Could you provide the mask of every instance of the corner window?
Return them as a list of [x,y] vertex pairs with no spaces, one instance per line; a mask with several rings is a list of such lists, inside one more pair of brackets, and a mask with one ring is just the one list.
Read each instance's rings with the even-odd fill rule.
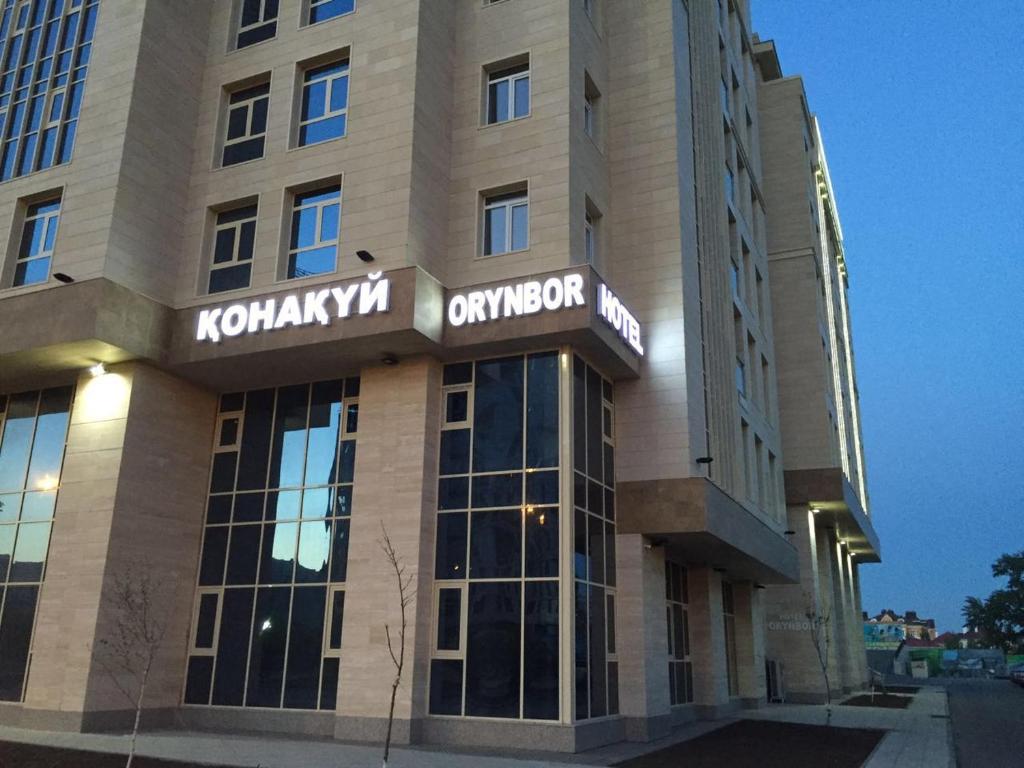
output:
[[529,245],[528,232],[529,206],[526,188],[518,191],[484,197],[483,228],[483,244],[482,255],[488,256],[526,249]]
[[263,157],[265,146],[270,85],[269,81],[254,86],[235,91],[229,94],[226,122],[226,131],[222,155],[222,165],[227,166]]
[[235,42],[235,48],[240,49],[276,37],[278,9],[279,0],[240,0],[240,5],[238,21],[238,30]]
[[586,263],[592,265],[595,263],[596,237],[594,219],[589,211],[585,214],[584,231],[584,235],[585,259]]
[[495,124],[527,116],[530,110],[530,81],[529,60],[516,65],[488,71],[487,78],[488,86],[487,91],[486,124]]
[[346,58],[327,64],[308,69],[303,73],[303,81],[298,140],[298,147],[313,144],[344,136],[346,132],[349,76],[349,63]]
[[58,197],[28,205],[26,210],[15,269],[13,287],[43,282],[49,277],[52,254],[60,216],[61,198]]
[[307,19],[307,24],[311,25],[353,12],[355,8],[355,0],[309,0],[309,5]]
[[300,278],[334,271],[336,267],[339,239],[341,196],[341,184],[332,185],[295,194],[293,204],[286,278]]
[[252,204],[217,213],[207,292],[214,293],[248,287],[250,283],[257,214],[257,204]]
[[585,133],[596,142],[598,141],[599,124],[598,126],[600,93],[589,74],[585,72],[584,79],[583,129]]

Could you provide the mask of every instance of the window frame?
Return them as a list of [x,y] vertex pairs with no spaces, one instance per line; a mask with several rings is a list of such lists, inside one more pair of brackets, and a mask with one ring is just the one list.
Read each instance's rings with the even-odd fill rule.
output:
[[[9,288],[19,288],[46,284],[53,272],[53,257],[55,252],[60,229],[60,220],[63,212],[64,190],[60,189],[49,193],[44,193],[18,201],[16,222],[19,225],[12,229],[16,239],[11,250],[14,256],[10,266],[11,271]],[[42,279],[18,283],[17,278],[19,266],[46,259],[48,263],[46,274]],[[41,248],[38,253],[22,258],[22,252],[26,239],[29,224],[42,220]],[[57,203],[57,210],[53,212],[29,214],[33,207],[46,205]],[[52,246],[46,250],[46,242],[51,226],[54,227]]]
[[[480,233],[481,243],[478,253],[478,258],[489,258],[527,251],[530,247],[530,207],[528,186],[524,185],[520,188],[516,186],[503,190],[481,192],[481,220]],[[488,213],[499,208],[505,208],[504,250],[488,252]],[[525,207],[526,213],[526,244],[517,248],[512,247],[513,235],[513,218],[514,208]]]
[[[224,596],[224,586],[219,587],[201,587],[197,588],[194,599],[193,612],[190,628],[188,651],[188,656],[206,656],[214,658],[214,675],[216,666],[216,657],[218,648]],[[215,595],[217,599],[212,642],[209,648],[200,647],[196,645],[202,597],[206,595]]]
[[[315,146],[347,137],[348,133],[348,119],[351,77],[351,58],[347,49],[333,56],[298,64],[296,83],[296,104],[292,148],[296,149],[311,146]],[[344,130],[338,135],[310,142],[302,143],[302,128],[341,116],[345,118]],[[302,106],[306,96],[307,89],[320,82],[326,83],[322,115],[312,119],[302,120]],[[330,110],[331,98],[339,80],[344,80],[345,96],[345,106],[336,110]],[[312,71],[340,64],[343,70],[337,73],[320,75],[311,80],[306,79]]]
[[[268,147],[270,99],[272,91],[272,76],[267,72],[264,76],[258,76],[242,83],[229,84],[222,89],[223,95],[222,126],[219,135],[220,145],[215,159],[217,168],[228,168],[260,160],[266,157]],[[229,147],[263,138],[263,145],[259,156],[230,163],[225,163],[225,154]],[[232,110],[243,105],[247,108],[246,133],[242,136],[232,139],[228,137]],[[255,103],[261,99],[267,100],[267,115],[262,133],[251,133]],[[266,93],[242,100],[237,103],[232,103],[232,96],[256,88],[266,85]]]
[[333,0],[303,0],[303,5],[300,20],[300,29],[319,25],[331,21],[348,16],[356,12],[358,5],[358,0],[352,0],[352,6],[351,10],[347,11],[315,21],[311,20],[313,8],[318,6],[325,5]]
[[[287,191],[288,204],[285,209],[286,225],[283,230],[285,249],[285,257],[279,282],[284,282],[335,273],[339,269],[344,182],[341,176],[304,185]],[[305,275],[289,275],[292,259],[301,253],[322,248],[333,243],[320,239],[323,223],[323,209],[334,204],[338,206],[337,238],[333,242],[334,250],[334,264],[332,269]],[[318,210],[315,229],[315,240],[314,245],[292,248],[292,229],[294,225],[294,215],[298,210],[314,207]],[[320,203],[299,206],[296,201],[300,196],[323,191],[336,186],[338,192],[337,197]]]
[[[278,3],[277,11],[273,18],[268,19],[266,14],[267,4],[270,0],[256,0],[260,7],[259,15],[261,19],[243,27],[242,20],[246,0],[237,0],[234,9],[233,22],[231,26],[232,31],[229,43],[229,53],[246,49],[276,39],[279,30],[278,25],[281,15],[280,3]],[[239,45],[239,39],[244,32],[248,32],[268,25],[273,25],[273,34],[263,39],[243,45]]]
[[[532,115],[533,98],[532,87],[532,69],[529,53],[484,66],[484,97],[482,127],[501,125],[528,118]],[[492,99],[491,95],[493,86],[503,82],[508,82],[508,92],[506,103],[509,117],[503,120],[497,119],[490,121]],[[516,116],[516,82],[523,79],[527,80],[527,108],[524,114]]]
[[[210,236],[206,251],[206,260],[205,279],[201,290],[204,295],[214,296],[224,293],[252,288],[252,267],[255,261],[256,242],[259,234],[259,198],[248,201],[242,201],[238,204],[230,203],[211,211]],[[220,291],[211,291],[209,287],[214,271],[250,264],[249,278],[246,285]],[[234,228],[235,232],[232,259],[218,264],[214,260],[218,232]],[[242,225],[251,221],[254,225],[253,240],[253,252],[247,261],[238,259],[241,240],[240,236]],[[251,207],[256,209],[253,216],[221,224],[217,221],[221,215]]]

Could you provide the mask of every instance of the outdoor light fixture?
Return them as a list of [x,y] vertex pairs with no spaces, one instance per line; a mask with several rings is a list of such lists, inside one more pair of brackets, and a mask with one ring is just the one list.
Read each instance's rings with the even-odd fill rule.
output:
[[69,284],[74,282],[74,278],[73,278],[65,273],[60,272],[56,272],[52,274],[53,278],[62,283]]
[[819,514],[821,510],[817,508],[811,508],[811,510],[810,510],[812,514],[817,515]]
[[368,263],[374,261],[374,256],[369,252],[365,250],[357,250],[356,253],[357,257],[362,261]]
[[392,353],[384,353],[381,358],[381,362],[385,365],[392,366],[398,364],[398,360],[397,356]]
[[649,551],[657,547],[662,547],[666,544],[666,540],[662,538],[655,538],[644,544],[644,548]]
[[94,377],[98,377],[103,375],[107,372],[105,366],[102,362],[98,362],[92,366],[88,369],[90,374]]
[[702,456],[704,457],[699,457],[694,460],[698,464],[709,464],[713,462],[713,457],[709,456]]
[[793,530],[788,529],[784,531],[784,535],[789,536],[794,535],[797,533]]
[[756,590],[757,589],[762,590],[766,589],[765,585],[757,583],[756,582],[754,586]]
[[720,567],[715,567],[713,570],[717,573],[722,574],[724,574],[728,571],[724,568]]

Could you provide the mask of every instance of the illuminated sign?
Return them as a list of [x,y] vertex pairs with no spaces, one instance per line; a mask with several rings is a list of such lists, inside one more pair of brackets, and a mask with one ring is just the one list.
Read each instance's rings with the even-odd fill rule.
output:
[[644,355],[644,348],[641,342],[639,322],[618,298],[602,282],[598,289],[598,301],[597,312],[600,317],[617,332],[620,337],[639,355]]
[[197,321],[196,340],[218,342],[223,338],[313,324],[329,325],[334,318],[343,319],[355,315],[367,315],[377,312],[387,312],[390,308],[390,282],[388,278],[381,279],[382,272],[368,274],[366,281],[341,287],[332,287],[312,290],[303,294],[289,294],[279,299],[275,298],[200,310]]
[[535,314],[543,310],[554,310],[586,305],[583,290],[584,281],[582,275],[570,274],[558,277],[551,277],[543,281],[529,281],[459,294],[450,298],[447,313],[448,322],[455,327],[470,324]]

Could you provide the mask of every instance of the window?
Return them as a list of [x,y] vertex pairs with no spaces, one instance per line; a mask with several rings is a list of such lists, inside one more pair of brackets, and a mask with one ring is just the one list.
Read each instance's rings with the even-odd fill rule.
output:
[[0,650],[0,701],[21,701],[30,658],[30,647],[37,601],[46,566],[51,527],[58,494],[73,392],[71,386],[0,396]]
[[57,197],[45,201],[29,204],[26,211],[15,269],[13,287],[44,282],[49,277],[52,255],[60,216],[61,198]]
[[730,262],[730,280],[733,298],[737,301],[741,299],[740,272],[740,268],[734,260]]
[[340,183],[318,189],[294,194],[287,269],[287,278],[298,278],[335,271],[336,267],[339,239],[341,196]]
[[227,166],[263,157],[265,146],[270,85],[269,81],[229,93],[226,123],[226,133],[222,155],[222,165]]
[[309,0],[309,4],[307,20],[307,24],[314,24],[353,12],[355,8],[355,0]]
[[554,720],[559,718],[559,530],[566,522],[560,518],[559,354],[554,351],[447,365],[443,374],[444,407],[441,431],[435,564],[434,624],[429,683],[429,712],[435,714]]
[[730,113],[729,91],[726,83],[723,79],[720,84],[720,90],[722,109],[726,117],[728,117]]
[[527,192],[524,190],[485,197],[483,216],[483,255],[488,256],[523,250],[529,247],[528,232],[529,210]]
[[572,383],[573,522],[572,527],[574,586],[574,675],[575,717],[580,720],[618,714],[618,668],[614,637],[614,602],[617,582],[615,547],[614,443],[611,426],[614,422],[614,394],[612,384],[577,356],[573,356]]
[[499,123],[527,116],[530,110],[530,80],[529,61],[520,64],[498,70],[488,72],[486,123],[491,124]]
[[597,143],[599,130],[599,105],[600,93],[589,74],[585,72],[584,79],[583,130],[592,139]]
[[585,260],[587,264],[594,265],[596,253],[596,243],[595,220],[591,213],[588,210],[585,214],[584,225],[584,238]]
[[257,204],[253,204],[216,213],[216,219],[208,285],[208,293],[214,293],[248,287],[250,283],[257,214]]
[[298,146],[305,146],[344,136],[346,132],[349,77],[349,63],[346,58],[334,62],[305,70],[303,77],[303,81],[298,140]]
[[735,382],[737,391],[741,397],[746,397],[746,374],[744,361],[737,356],[735,368]]
[[214,447],[184,697],[185,704],[335,710],[339,675],[357,436],[343,424],[360,394],[358,377],[222,395]]
[[0,124],[3,140],[0,158],[0,180],[6,180],[70,161],[74,142],[98,11],[98,0],[80,0],[74,3],[23,2],[15,5],[9,0],[4,5],[0,27]]
[[734,201],[734,175],[731,169],[727,166],[725,170],[725,187],[727,198],[730,202]]
[[688,584],[686,568],[673,562],[665,560],[665,569],[666,624],[668,636],[668,661],[670,704],[674,706],[694,702],[693,670],[690,645],[688,603]]
[[238,27],[235,48],[240,49],[272,38],[276,35],[277,27],[278,5],[279,0],[240,0]]
[[589,18],[593,19],[594,5],[594,0],[582,0],[583,7],[584,11]]

